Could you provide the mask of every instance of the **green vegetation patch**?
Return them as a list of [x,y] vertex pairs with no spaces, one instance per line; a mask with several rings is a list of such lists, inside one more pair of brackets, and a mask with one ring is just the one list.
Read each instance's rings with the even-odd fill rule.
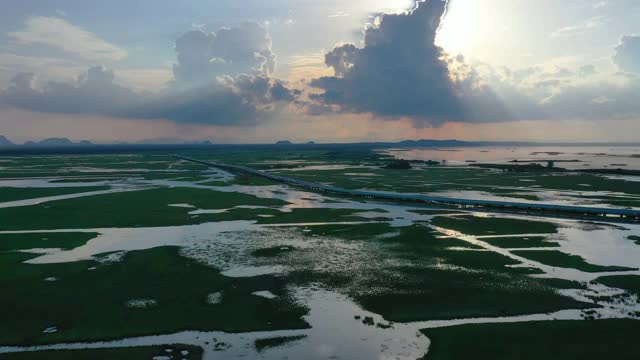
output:
[[[311,269],[307,267],[287,275],[288,281],[302,285],[313,283],[324,284],[348,294],[365,309],[382,315],[387,320],[401,322],[469,317],[500,316],[546,312],[570,308],[582,308],[594,306],[557,294],[557,288],[578,288],[579,284],[564,282],[555,282],[529,277],[530,269],[506,267],[519,262],[496,253],[485,251],[460,239],[443,238],[428,227],[417,225],[401,228],[394,228],[385,223],[374,224],[309,226],[304,234],[310,237],[335,237],[351,242],[364,254],[362,259],[341,256],[334,266],[329,268]],[[305,259],[307,249],[296,249],[294,259]],[[362,250],[357,244],[366,244]]]
[[[355,214],[364,210],[350,209],[314,208],[295,208],[288,212],[282,212],[274,213],[275,217],[260,218],[257,223],[264,224],[293,223],[308,223],[331,222],[364,221],[370,221],[370,219],[366,219],[353,214]],[[381,219],[387,220],[384,215],[387,213],[381,213]]]
[[640,236],[637,236],[633,235],[628,237],[629,240],[636,241],[634,242],[638,245],[640,245]]
[[448,208],[445,208],[441,209],[434,209],[414,210],[408,210],[411,212],[423,215],[435,215],[456,214],[463,214],[459,212],[459,211],[447,209]]
[[627,319],[611,319],[609,320],[581,321],[549,321],[514,323],[474,324],[434,329],[427,329],[422,331],[431,341],[429,352],[424,359],[433,360],[465,360],[469,359],[488,360],[538,360],[542,359],[557,360],[579,359],[588,360],[614,359],[621,360],[638,359],[638,351],[634,345],[640,328],[640,321]]
[[83,245],[88,241],[98,236],[98,233],[90,233],[76,232],[74,233],[27,233],[5,234],[0,234],[0,251],[15,250],[21,250],[37,248],[51,248],[72,249]]
[[454,217],[437,217],[431,220],[431,224],[440,227],[471,235],[497,235],[520,234],[544,234],[557,232],[557,226],[552,223],[509,218],[491,217],[459,216]]
[[[191,360],[197,360],[202,359],[203,353],[202,349],[198,347],[186,345],[167,345],[163,346],[151,346],[137,347],[117,348],[95,349],[67,350],[55,350],[26,352],[2,354],[0,357],[4,360],[91,360],[102,359],[115,360],[150,359],[158,357],[169,360],[176,360],[180,359]],[[171,350],[170,353],[165,350]]]
[[[0,252],[0,288],[7,289],[0,298],[0,318],[4,319],[0,331],[0,344],[16,345],[105,340],[126,337],[170,333],[187,330],[241,332],[304,328],[308,326],[302,318],[307,311],[288,297],[286,283],[273,276],[266,275],[247,278],[232,278],[221,275],[218,270],[181,256],[177,247],[161,247],[147,250],[126,253],[120,261],[104,264],[92,261],[40,265],[22,263],[36,255],[12,252]],[[279,296],[273,300],[251,295],[255,291],[269,291]],[[46,333],[45,329],[55,328],[56,332]]]
[[377,289],[392,281],[390,290],[372,292],[357,288],[352,295],[365,309],[381,314],[386,320],[402,322],[456,318],[505,316],[556,311],[561,309],[593,307],[592,305],[575,301],[557,294],[554,288],[549,284],[523,276],[500,274],[493,272],[474,272],[446,269],[409,267],[394,269],[386,274],[378,274],[378,279],[371,278],[365,284]]
[[254,196],[235,192],[220,192],[206,189],[184,188],[159,188],[155,189],[108,194],[56,201],[30,206],[0,209],[0,230],[27,230],[73,228],[166,226],[194,224],[206,222],[216,216],[203,215],[193,217],[187,213],[193,209],[167,206],[170,204],[188,203],[198,208],[209,209],[220,209],[229,208],[239,205],[270,206],[287,204],[284,200],[260,198]]
[[263,248],[252,251],[250,255],[257,257],[276,257],[285,254],[289,253],[296,250],[296,248],[292,246],[275,246],[273,247]]
[[237,175],[231,184],[249,186],[269,186],[278,185],[280,184],[263,177],[255,176]]
[[539,237],[533,236],[531,237],[505,237],[485,238],[479,239],[482,241],[497,247],[504,248],[525,248],[548,247],[559,247],[560,245],[555,242],[549,241],[544,237]]
[[[255,220],[260,224],[285,224],[308,223],[341,222],[354,222],[371,221],[373,220],[354,215],[363,210],[347,209],[317,208],[295,208],[288,212],[284,212],[273,208],[234,208],[225,212],[214,214],[204,214],[209,221]],[[381,217],[377,220],[388,221],[381,212]]]
[[301,336],[278,337],[272,338],[260,339],[256,340],[254,345],[257,351],[260,352],[272,348],[283,346],[306,338],[306,335],[299,335]]
[[5,202],[30,199],[45,197],[65,195],[78,193],[107,190],[111,188],[107,186],[100,186],[86,187],[63,187],[41,188],[25,188],[3,187],[0,188],[0,202]]
[[231,184],[227,182],[216,180],[212,181],[206,182],[203,183],[200,183],[200,185],[209,186],[219,187],[224,186],[230,186]]
[[604,266],[587,263],[582,257],[561,252],[562,251],[550,250],[534,250],[530,251],[513,251],[513,254],[535,261],[539,262],[546,265],[565,268],[571,268],[586,272],[598,272],[619,271],[638,270],[632,268],[617,266]]
[[64,179],[58,179],[50,180],[49,183],[86,183],[99,182],[113,180],[116,178],[70,178],[66,179],[62,178]]
[[598,277],[595,281],[610,287],[613,287],[623,289],[635,294],[640,297],[640,276],[636,275],[620,275],[618,276],[612,276]]

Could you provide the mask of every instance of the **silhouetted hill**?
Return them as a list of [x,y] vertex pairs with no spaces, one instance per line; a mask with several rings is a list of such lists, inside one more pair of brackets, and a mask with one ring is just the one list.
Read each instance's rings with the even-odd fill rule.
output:
[[15,146],[15,144],[9,140],[4,136],[0,135],[0,147],[8,147]]
[[93,146],[94,144],[89,141],[85,140],[75,143],[67,138],[48,138],[38,142],[30,141],[25,142],[24,145],[26,147],[59,147],[80,146]]

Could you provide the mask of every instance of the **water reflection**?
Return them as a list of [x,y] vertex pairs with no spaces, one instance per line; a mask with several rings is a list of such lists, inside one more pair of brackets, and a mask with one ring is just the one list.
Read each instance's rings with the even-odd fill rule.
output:
[[500,163],[507,163],[513,160],[526,161],[541,161],[554,160],[557,166],[572,169],[597,168],[622,168],[632,170],[640,170],[640,147],[615,147],[607,146],[597,147],[553,146],[543,147],[469,147],[440,149],[427,148],[409,149],[391,149],[384,152],[396,157],[409,160],[426,160],[445,161],[451,165],[469,165],[468,161]]

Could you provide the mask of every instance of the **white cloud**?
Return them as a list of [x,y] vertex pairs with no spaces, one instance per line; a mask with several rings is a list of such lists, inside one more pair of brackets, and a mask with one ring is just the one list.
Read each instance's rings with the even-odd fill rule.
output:
[[594,9],[598,9],[606,7],[608,3],[606,2],[608,1],[598,1],[600,2],[596,2],[593,6]]
[[350,14],[344,11],[339,11],[335,13],[328,16],[330,18],[342,17],[346,17],[350,16]]
[[146,91],[157,92],[165,88],[169,82],[173,79],[171,68],[148,68],[146,69],[120,69],[116,74],[116,82],[125,86],[130,87],[138,91]]
[[24,28],[18,31],[9,32],[8,36],[14,43],[22,45],[44,45],[49,46],[91,61],[117,61],[126,58],[128,54],[126,50],[102,39],[96,35],[70,23],[61,18],[53,17],[34,16],[27,19]]
[[554,37],[573,36],[582,34],[586,32],[600,27],[606,23],[606,19],[601,16],[595,16],[580,23],[560,28],[553,32],[550,36]]
[[0,54],[0,87],[5,87],[14,75],[21,72],[29,72],[39,74],[43,80],[68,81],[75,79],[80,72],[86,69],[86,65],[64,59],[49,57],[37,57],[17,55],[8,53]]
[[626,35],[621,38],[620,42],[616,48],[613,58],[614,62],[621,70],[634,73],[640,73],[640,36],[634,35]]

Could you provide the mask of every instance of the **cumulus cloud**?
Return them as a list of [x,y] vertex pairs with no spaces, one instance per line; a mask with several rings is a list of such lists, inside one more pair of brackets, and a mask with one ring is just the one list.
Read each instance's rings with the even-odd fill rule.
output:
[[40,112],[71,114],[95,114],[126,118],[153,119],[166,119],[178,122],[217,125],[252,125],[270,118],[275,110],[293,101],[300,93],[289,88],[282,82],[265,76],[253,75],[224,76],[209,84],[186,90],[157,93],[140,93],[114,83],[115,74],[110,70],[100,66],[91,68],[73,83],[49,82],[38,88],[35,75],[28,73],[17,74],[13,79],[10,86],[0,93],[0,105]]
[[[486,64],[468,63],[462,55],[451,56],[434,44],[436,33],[447,6],[446,0],[428,0],[417,2],[415,9],[405,13],[384,15],[376,18],[374,24],[365,29],[362,47],[343,43],[325,55],[325,63],[335,74],[311,80],[311,85],[321,90],[319,94],[309,95],[316,105],[307,107],[308,113],[315,115],[331,112],[370,113],[382,119],[410,118],[418,125],[431,125],[438,126],[447,121],[476,122],[499,122],[519,120],[559,120],[576,119],[599,120],[640,117],[640,105],[635,99],[640,91],[639,77],[626,76],[622,82],[599,74],[594,65],[587,64],[574,68],[562,66],[534,66],[522,69],[496,68]],[[626,36],[616,50],[615,60],[625,71],[640,71],[640,38]],[[597,25],[595,19],[582,27],[588,29]],[[562,31],[566,36],[577,28]]]
[[235,77],[229,76],[219,77],[215,83],[177,92],[171,92],[155,97],[123,114],[127,117],[154,119],[162,118],[184,123],[218,125],[247,126],[270,120],[281,107],[292,101],[299,93],[286,87],[282,82],[262,75],[254,75],[242,74]]
[[27,19],[26,23],[24,28],[7,34],[9,38],[15,43],[21,45],[45,45],[77,56],[84,59],[92,61],[115,61],[125,59],[128,54],[126,50],[111,43],[90,32],[70,23],[64,19],[55,17],[34,16]]
[[116,77],[113,71],[102,66],[91,67],[74,82],[68,83],[50,81],[39,87],[33,73],[22,73],[15,75],[8,88],[0,92],[0,106],[43,112],[77,114],[95,114],[126,118],[153,119],[164,119],[186,123],[221,125],[252,125],[269,119],[278,111],[301,95],[300,91],[289,88],[284,82],[271,77],[275,67],[275,55],[271,49],[271,39],[267,31],[260,24],[244,23],[238,27],[221,29],[215,33],[208,33],[198,30],[189,31],[176,41],[177,61],[173,68],[174,79],[166,90],[156,93],[136,91],[115,82]]
[[186,33],[177,39],[175,49],[177,56],[177,62],[173,68],[176,85],[180,87],[190,87],[215,80],[215,78],[223,75],[232,76],[243,74],[248,74],[268,76],[274,72],[276,57],[272,50],[272,41],[270,35],[264,27],[256,23],[247,22],[233,28],[223,28],[215,32],[208,33],[201,30],[193,30]]
[[636,73],[640,73],[640,36],[627,35],[622,37],[619,45],[615,48],[615,52],[613,58],[614,61],[619,68],[624,71]]
[[466,65],[463,57],[450,58],[441,48],[435,45],[436,32],[446,11],[447,2],[439,0],[418,1],[414,10],[405,13],[381,15],[364,33],[363,47],[359,48],[352,44],[339,45],[325,56],[325,63],[334,70],[335,76],[324,77],[312,80],[311,85],[324,91],[311,97],[322,104],[339,106],[343,112],[368,112],[381,117],[410,117],[421,123],[437,124],[450,120],[458,120],[505,119],[509,117],[494,94],[481,83],[473,70]]
[[8,106],[41,112],[64,113],[109,114],[132,105],[141,96],[128,89],[113,83],[114,75],[112,71],[100,66],[90,68],[90,69],[79,77],[75,83],[66,83],[51,81],[40,87],[36,87],[35,75],[30,73],[20,73],[13,78],[9,87],[0,94],[0,103]]

